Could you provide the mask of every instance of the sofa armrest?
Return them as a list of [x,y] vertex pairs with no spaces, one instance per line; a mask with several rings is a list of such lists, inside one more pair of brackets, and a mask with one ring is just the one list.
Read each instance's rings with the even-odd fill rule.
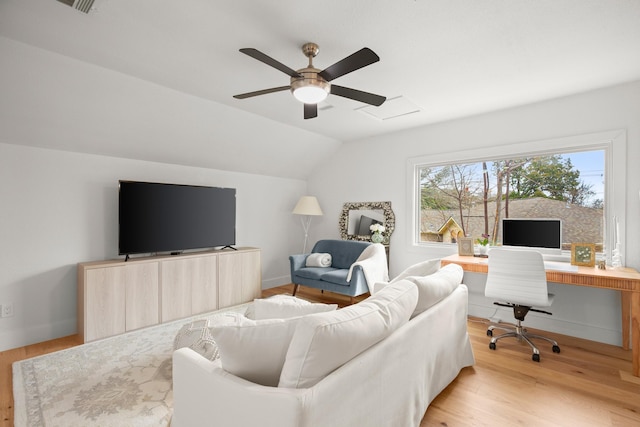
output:
[[289,257],[292,270],[297,270],[303,267],[305,267],[306,263],[306,260],[309,254],[298,254],[296,255],[290,255],[290,257]]
[[306,266],[306,260],[309,254],[298,254],[296,255],[291,255],[289,256],[290,264],[290,271],[292,282],[295,274],[295,271],[299,270],[301,268]]
[[258,385],[235,376],[227,372],[222,368],[219,360],[210,361],[189,348],[181,348],[173,353],[173,387],[174,411],[171,423],[172,427],[206,426],[229,427],[240,425],[274,427],[295,427],[302,424],[302,416],[308,392],[306,389],[285,389]]

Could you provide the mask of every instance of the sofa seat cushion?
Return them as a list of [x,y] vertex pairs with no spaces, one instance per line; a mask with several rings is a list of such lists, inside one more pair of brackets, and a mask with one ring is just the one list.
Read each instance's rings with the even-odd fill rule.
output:
[[299,269],[295,271],[296,276],[304,278],[316,280],[320,280],[323,275],[332,271],[336,270],[336,268],[330,267],[304,267]]
[[347,278],[349,270],[347,269],[335,269],[335,270],[325,273],[321,276],[321,280],[331,283],[344,286],[349,286],[349,283],[347,282]]
[[407,280],[390,285],[362,302],[336,311],[314,314],[302,318],[297,326],[287,352],[278,387],[293,388],[308,388],[313,386],[327,375],[370,347],[384,339],[408,321],[415,308],[418,298],[417,286]]

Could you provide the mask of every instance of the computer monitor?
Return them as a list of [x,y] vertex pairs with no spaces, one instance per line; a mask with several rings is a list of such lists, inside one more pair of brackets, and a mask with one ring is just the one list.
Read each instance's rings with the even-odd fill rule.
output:
[[560,219],[524,218],[506,218],[502,220],[502,246],[515,246],[537,248],[561,249],[562,245],[562,222]]

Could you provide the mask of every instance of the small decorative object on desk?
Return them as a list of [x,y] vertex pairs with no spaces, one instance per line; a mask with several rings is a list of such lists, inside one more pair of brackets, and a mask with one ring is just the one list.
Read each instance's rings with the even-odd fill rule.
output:
[[371,241],[374,243],[380,243],[384,242],[385,238],[383,234],[386,229],[385,228],[382,224],[372,224],[370,227],[371,232],[372,230]]
[[475,239],[478,244],[478,251],[480,256],[487,256],[488,250],[489,239],[490,235],[486,234],[482,234],[482,238]]
[[620,249],[620,238],[619,223],[618,218],[614,215],[615,233],[614,238],[615,244],[612,253],[611,264],[614,269],[623,267],[621,250]]
[[458,238],[457,244],[458,246],[458,255],[463,256],[473,256],[474,254],[474,248],[473,239],[471,238],[466,237],[465,237]]
[[571,264],[573,265],[593,267],[595,264],[595,244],[591,243],[571,243]]

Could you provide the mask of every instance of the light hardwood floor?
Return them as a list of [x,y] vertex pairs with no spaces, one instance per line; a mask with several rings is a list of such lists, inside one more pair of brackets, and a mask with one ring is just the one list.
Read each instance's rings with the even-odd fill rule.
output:
[[[495,351],[489,350],[485,322],[481,319],[469,318],[468,325],[477,365],[465,369],[432,403],[422,421],[421,426],[563,426],[640,426],[640,379],[631,376],[630,352],[617,347],[561,335],[545,333],[558,341],[562,351],[556,355],[546,346],[541,346],[541,363],[532,362],[528,347],[513,340],[501,341]],[[0,353],[0,426],[13,426],[11,364],[15,361],[78,345],[80,339],[75,335]],[[297,296],[313,301],[349,305],[348,297],[301,287]],[[292,291],[292,285],[262,291],[264,297]]]

